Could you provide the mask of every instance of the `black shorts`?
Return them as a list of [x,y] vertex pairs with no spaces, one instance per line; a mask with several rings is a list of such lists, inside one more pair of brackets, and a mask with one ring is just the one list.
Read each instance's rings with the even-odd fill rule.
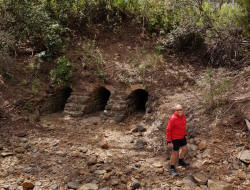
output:
[[173,145],[173,149],[174,151],[178,151],[180,147],[187,145],[187,142],[185,137],[182,139],[177,139],[172,141]]

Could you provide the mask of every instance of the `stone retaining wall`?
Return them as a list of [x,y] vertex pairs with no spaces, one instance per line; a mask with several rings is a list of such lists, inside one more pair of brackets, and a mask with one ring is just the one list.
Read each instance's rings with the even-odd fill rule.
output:
[[[111,89],[107,87],[103,86],[97,86],[90,91],[81,91],[83,92],[77,91],[78,92],[73,91],[71,95],[68,99],[64,109],[64,113],[73,117],[83,117],[87,114],[103,110],[102,117],[104,119],[111,119],[116,122],[120,122],[135,111],[134,105],[130,105],[132,101],[130,96],[132,92],[139,89],[144,90],[142,87],[138,87],[138,89],[133,88],[129,89]],[[148,100],[145,105],[145,112],[147,113],[151,111],[150,104],[152,103],[148,102],[152,99],[148,95]],[[111,93],[108,100],[106,104],[105,102],[107,97],[107,92]]]

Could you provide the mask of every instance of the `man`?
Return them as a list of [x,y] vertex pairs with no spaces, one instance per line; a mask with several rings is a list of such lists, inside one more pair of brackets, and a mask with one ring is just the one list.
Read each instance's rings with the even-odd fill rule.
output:
[[[179,155],[179,159],[178,164],[184,167],[188,166],[188,164],[184,162],[184,158],[187,151],[186,127],[186,118],[183,112],[183,107],[179,104],[175,106],[175,112],[174,114],[170,116],[168,124],[166,130],[166,139],[168,143],[168,147],[172,149],[172,151],[170,159],[170,171],[171,175],[175,176],[179,176],[175,168],[176,162]],[[179,152],[180,149],[180,154]]]

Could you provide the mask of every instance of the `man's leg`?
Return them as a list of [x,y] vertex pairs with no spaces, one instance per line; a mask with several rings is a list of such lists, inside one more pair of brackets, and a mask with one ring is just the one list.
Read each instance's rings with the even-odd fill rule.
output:
[[188,166],[190,164],[185,163],[184,160],[186,154],[188,149],[187,148],[186,144],[185,146],[180,147],[180,152],[179,161],[179,165],[183,166],[184,167]]
[[173,148],[171,153],[170,162],[170,172],[172,176],[178,176],[178,174],[175,168],[176,163],[179,155],[179,147],[180,149],[178,141],[174,140],[173,142],[172,140],[173,146]]
[[180,154],[179,158],[181,159],[185,159],[184,158],[187,152],[187,145],[180,147]]
[[173,150],[171,154],[170,160],[170,164],[171,166],[175,166],[176,162],[178,157],[179,151],[175,151]]
[[178,176],[178,174],[175,168],[176,163],[179,153],[179,151],[172,150],[171,156],[170,159],[170,172],[172,176]]

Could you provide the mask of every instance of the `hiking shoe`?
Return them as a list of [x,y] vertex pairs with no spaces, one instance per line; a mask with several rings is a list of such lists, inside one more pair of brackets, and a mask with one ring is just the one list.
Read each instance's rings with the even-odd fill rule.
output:
[[187,163],[183,161],[179,161],[178,164],[179,165],[185,167],[189,166],[189,163]]
[[170,168],[170,174],[175,177],[178,176],[179,176],[179,175],[176,170],[175,168]]

